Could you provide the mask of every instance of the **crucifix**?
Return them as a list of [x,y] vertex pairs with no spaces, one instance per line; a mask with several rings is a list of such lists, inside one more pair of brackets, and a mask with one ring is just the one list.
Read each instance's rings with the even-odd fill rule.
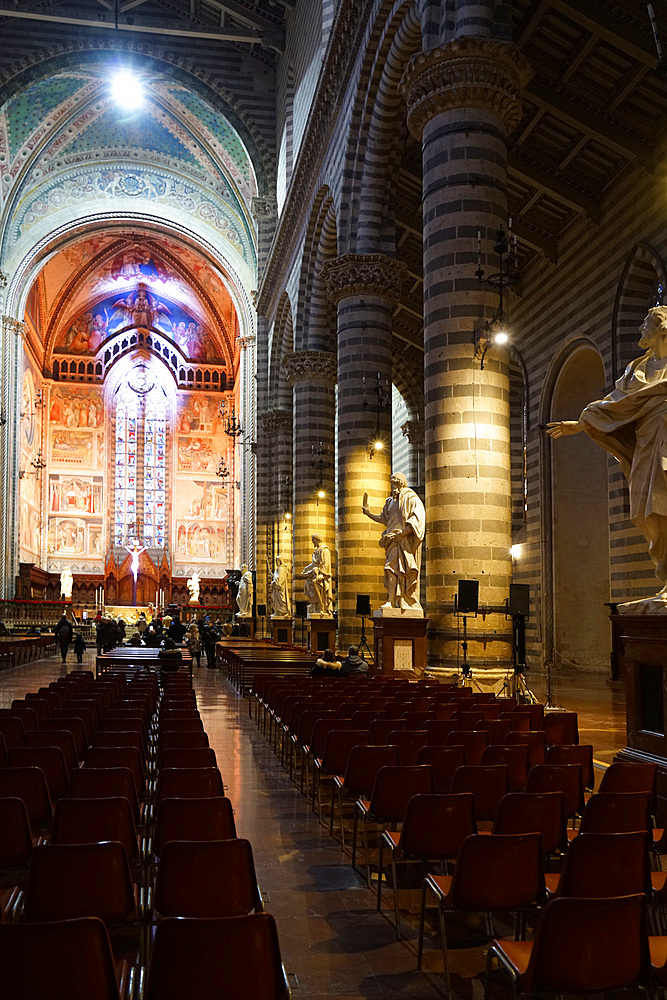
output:
[[146,550],[146,546],[139,546],[139,540],[135,538],[132,546],[124,546],[131,555],[131,569],[133,577],[133,606],[136,606],[137,602],[137,580],[139,565],[139,555]]

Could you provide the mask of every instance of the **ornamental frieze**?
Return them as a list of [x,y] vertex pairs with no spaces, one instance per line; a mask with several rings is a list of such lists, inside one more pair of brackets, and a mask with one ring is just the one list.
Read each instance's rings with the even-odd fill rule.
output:
[[510,43],[492,39],[462,37],[429,51],[415,54],[409,62],[399,87],[408,107],[408,127],[415,138],[420,140],[426,124],[439,114],[468,107],[492,111],[501,118],[510,133],[521,120],[521,92],[532,76],[532,69],[523,55]]
[[291,430],[292,426],[292,415],[291,411],[279,409],[275,409],[260,414],[258,418],[263,435],[267,437],[274,437],[277,435]]
[[335,354],[328,352],[314,351],[307,351],[290,353],[283,358],[282,364],[285,369],[287,382],[291,385],[304,380],[319,379],[334,385],[337,381],[337,359]]
[[375,295],[385,296],[395,301],[400,297],[407,269],[405,264],[382,254],[361,255],[350,253],[325,263],[321,271],[321,275],[327,287],[328,295],[332,302],[337,303],[344,298],[352,296]]

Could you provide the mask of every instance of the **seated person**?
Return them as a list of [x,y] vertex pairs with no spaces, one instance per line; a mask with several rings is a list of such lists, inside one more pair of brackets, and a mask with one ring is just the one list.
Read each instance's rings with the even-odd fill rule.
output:
[[367,676],[369,672],[369,667],[358,653],[358,648],[355,644],[348,648],[348,654],[342,662],[340,671],[342,676],[359,675]]
[[175,643],[170,637],[165,637],[163,644],[158,654],[158,658],[160,665],[160,670],[167,672],[177,671],[182,661],[182,655],[180,649],[177,648]]
[[341,676],[341,662],[335,659],[334,652],[330,649],[326,649],[322,657],[317,660],[310,673],[310,677],[323,676]]

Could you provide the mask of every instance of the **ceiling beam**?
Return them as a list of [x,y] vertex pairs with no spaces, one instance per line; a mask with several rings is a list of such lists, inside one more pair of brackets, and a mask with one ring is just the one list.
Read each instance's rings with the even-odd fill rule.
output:
[[548,260],[554,263],[557,263],[558,252],[556,239],[538,231],[532,227],[527,225],[520,217],[513,217],[512,230],[520,243],[536,251],[543,253]]
[[[166,19],[162,24],[136,23],[131,24],[121,21],[116,26],[113,17],[107,20],[24,11],[15,9],[0,9],[0,17],[35,20],[56,23],[140,33],[212,39],[220,41],[245,42],[258,45],[264,41],[259,33],[234,28],[223,31],[217,31],[193,28],[190,22],[176,21],[168,27]],[[106,16],[102,14],[97,18]]]
[[279,47],[283,52],[285,43],[284,33],[276,23],[258,12],[251,11],[244,5],[233,0],[207,0],[205,1],[217,10],[223,10],[242,23],[255,28],[263,34],[267,42],[273,47]]
[[631,75],[627,81],[615,95],[608,105],[608,110],[615,111],[628,96],[642,81],[646,77],[650,71],[650,67],[645,65],[638,68],[635,73]]
[[603,13],[602,9],[597,9],[585,0],[578,0],[574,3],[563,0],[549,0],[549,6],[637,61],[654,68],[658,62],[655,47],[650,39],[644,38],[628,29],[627,25],[618,25],[617,29],[613,27],[614,23],[607,10]]
[[511,173],[523,181],[549,194],[577,212],[581,212],[598,224],[600,216],[600,210],[598,202],[592,198],[582,194],[560,179],[521,158],[514,153],[508,153],[508,167]]
[[540,3],[535,4],[532,12],[519,36],[514,40],[519,48],[529,39],[547,11],[550,5],[549,0],[540,0]]
[[597,115],[584,109],[575,101],[558,94],[540,82],[533,80],[525,91],[527,100],[563,121],[571,127],[586,134],[608,148],[631,160],[637,160],[644,166],[651,170],[652,159],[639,142],[628,136],[614,126],[605,122]]

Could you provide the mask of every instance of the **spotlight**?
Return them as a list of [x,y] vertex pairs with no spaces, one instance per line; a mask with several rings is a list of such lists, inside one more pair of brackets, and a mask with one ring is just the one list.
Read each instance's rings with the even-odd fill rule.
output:
[[111,92],[114,100],[123,110],[131,111],[139,109],[144,104],[144,96],[142,84],[138,78],[127,70],[119,70],[114,75],[111,82]]
[[511,545],[510,550],[510,555],[513,561],[521,558],[522,552],[522,546],[516,543]]
[[324,499],[326,495],[324,490],[320,489],[319,491],[318,489],[317,495],[319,499]]
[[494,336],[494,340],[495,344],[500,345],[504,345],[508,343],[509,339],[508,333],[504,330],[499,330]]

